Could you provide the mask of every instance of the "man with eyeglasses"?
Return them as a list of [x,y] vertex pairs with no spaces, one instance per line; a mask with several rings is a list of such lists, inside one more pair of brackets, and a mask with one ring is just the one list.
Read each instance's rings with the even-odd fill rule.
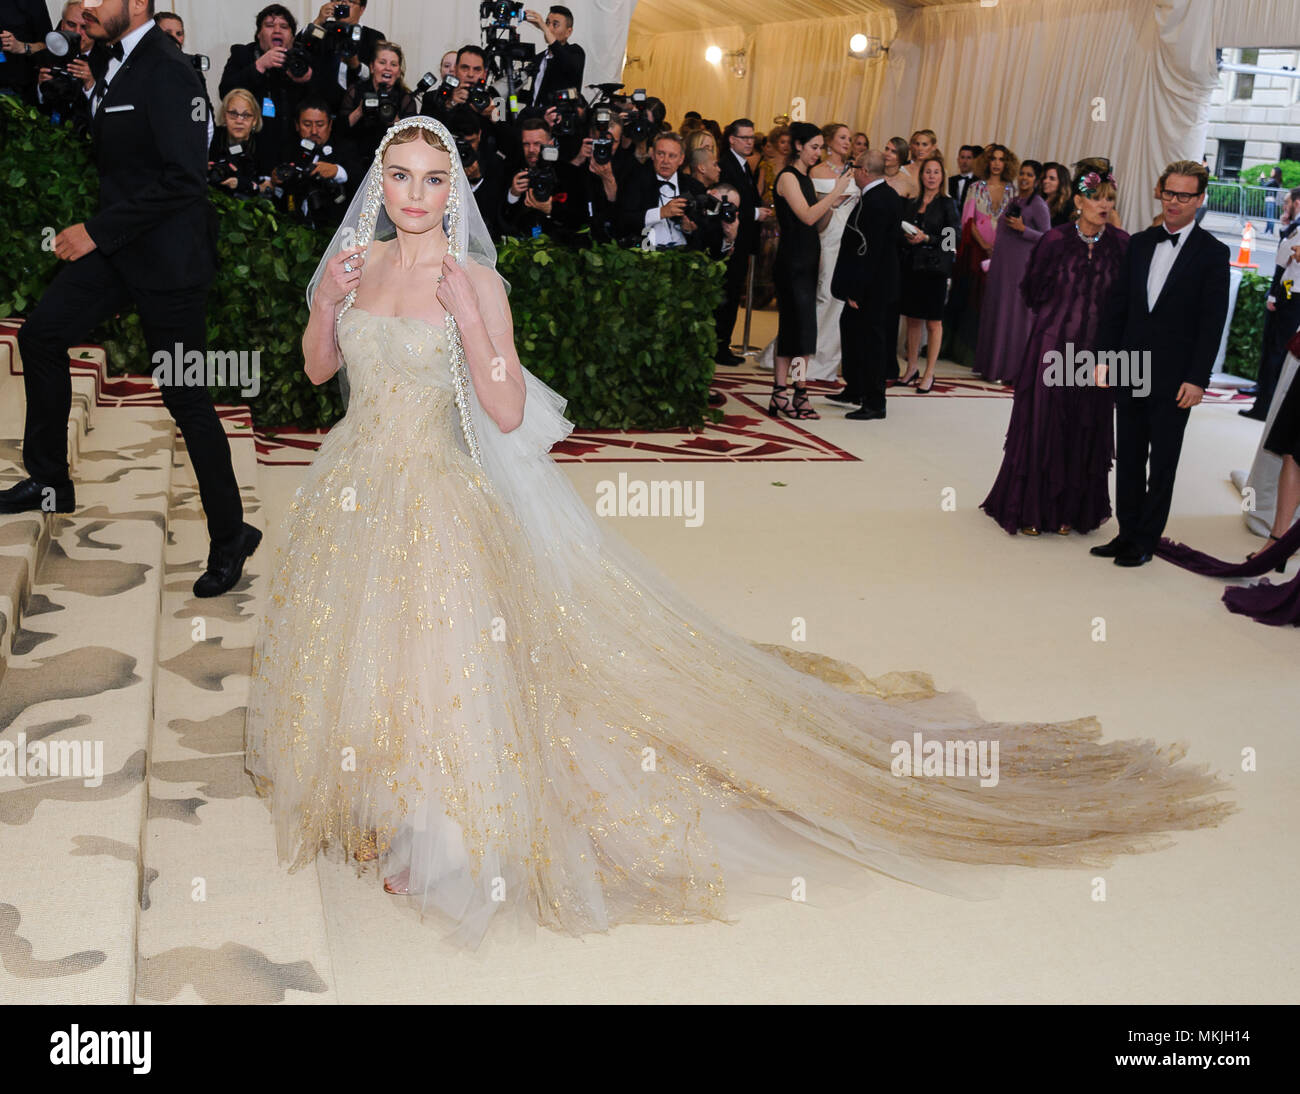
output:
[[735,189],[740,194],[739,227],[736,244],[728,261],[724,287],[724,298],[715,315],[717,342],[716,363],[734,366],[743,363],[744,358],[731,352],[731,343],[740,301],[744,297],[750,256],[756,251],[760,223],[772,215],[772,210],[763,206],[755,175],[747,161],[754,151],[755,131],[753,120],[739,117],[727,126],[724,135],[728,147],[720,151],[718,161],[722,181]]
[[1209,174],[1203,165],[1190,161],[1176,161],[1165,168],[1154,190],[1163,210],[1163,223],[1133,236],[1103,314],[1097,341],[1098,351],[1123,351],[1130,360],[1146,360],[1149,372],[1146,385],[1115,384],[1117,425],[1116,438],[1116,512],[1120,533],[1108,543],[1092,548],[1092,555],[1112,558],[1116,566],[1135,567],[1150,561],[1168,520],[1183,437],[1191,408],[1201,402],[1218,352],[1227,315],[1230,253],[1225,245],[1195,223],[1195,214],[1204,202]]

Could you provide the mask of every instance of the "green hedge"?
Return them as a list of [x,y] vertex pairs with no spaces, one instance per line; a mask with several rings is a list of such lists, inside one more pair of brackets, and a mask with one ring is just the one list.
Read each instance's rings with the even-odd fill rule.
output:
[[1262,333],[1266,313],[1265,300],[1272,279],[1245,271],[1243,275],[1229,329],[1224,368],[1224,372],[1256,380],[1262,344]]
[[[520,358],[533,372],[569,399],[568,415],[580,428],[645,429],[697,428],[721,415],[706,404],[714,350],[713,311],[722,296],[722,266],[696,251],[645,253],[604,244],[572,251],[540,239],[504,243],[498,265],[512,285],[511,299]],[[268,202],[242,200],[210,190],[219,218],[219,271],[209,299],[207,334],[212,349],[260,349],[261,391],[247,400],[234,388],[211,390],[221,403],[247,402],[259,428],[331,426],[343,412],[336,383],[315,386],[304,376],[300,340],[308,317],[304,291],[330,236],[283,220]],[[0,229],[5,259],[0,265],[0,315],[23,314],[35,306],[59,263],[49,248],[52,232],[88,219],[97,205],[97,182],[87,143],[10,97],[0,97],[0,176],[5,214]],[[89,339],[106,347],[112,372],[150,373],[139,319],[132,314],[105,322]]]

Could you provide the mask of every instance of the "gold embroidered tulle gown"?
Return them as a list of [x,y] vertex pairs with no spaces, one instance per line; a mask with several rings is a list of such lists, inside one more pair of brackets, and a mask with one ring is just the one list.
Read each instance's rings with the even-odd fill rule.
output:
[[[341,855],[376,844],[383,875],[410,868],[409,899],[456,943],[474,946],[502,913],[576,934],[620,924],[730,918],[729,894],[756,891],[791,893],[792,879],[845,877],[865,866],[919,884],[960,892],[979,870],[954,864],[1097,865],[1115,852],[1150,848],[1153,834],[1215,823],[1225,811],[1216,781],[1150,741],[1103,742],[1092,718],[1059,724],[986,724],[959,695],[936,693],[923,673],[869,679],[850,665],[790,649],[752,645],[705,617],[617,536],[596,529],[584,544],[532,543],[462,444],[444,328],[413,318],[375,316],[353,306],[337,325],[352,391],[348,414],[329,432],[285,516],[255,652],[248,729],[248,767],[271,806],[281,855],[297,867],[327,847]],[[897,741],[912,745],[920,732],[924,741],[997,741],[999,777],[897,773]],[[550,580],[546,556],[572,550],[591,561],[568,588]]]

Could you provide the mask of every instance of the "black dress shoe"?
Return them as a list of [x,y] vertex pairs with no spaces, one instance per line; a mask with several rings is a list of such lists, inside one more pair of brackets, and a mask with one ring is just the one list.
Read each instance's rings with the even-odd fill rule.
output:
[[726,397],[721,392],[715,391],[710,391],[708,398],[708,406],[715,407],[724,405],[726,401]]
[[1153,554],[1149,551],[1141,551],[1129,549],[1119,554],[1114,558],[1114,565],[1132,568],[1144,565],[1152,560]]
[[1264,413],[1258,412],[1254,406],[1250,408],[1239,409],[1238,414],[1243,417],[1259,421],[1266,421],[1268,416]]
[[825,397],[830,401],[844,405],[860,406],[862,401],[860,396],[854,396],[853,394],[845,392],[830,394]]
[[886,418],[886,412],[883,410],[872,410],[864,407],[844,415],[846,420],[882,420]]
[[1128,543],[1118,536],[1106,543],[1092,547],[1089,553],[1093,556],[1107,558],[1114,558],[1128,551]]
[[745,363],[746,357],[729,352],[720,352],[714,357],[715,364],[730,366],[737,366]]
[[1259,392],[1259,387],[1256,385],[1240,389],[1239,390],[1239,394],[1250,397],[1258,396]]
[[244,562],[254,553],[262,538],[262,532],[245,522],[233,544],[226,546],[213,545],[210,550],[206,570],[196,581],[193,588],[194,595],[198,597],[213,597],[223,594],[234,586],[241,576]]
[[74,485],[70,480],[60,485],[47,485],[28,478],[16,485],[0,492],[0,513],[9,514],[31,511],[48,511],[68,513],[75,511],[75,494]]

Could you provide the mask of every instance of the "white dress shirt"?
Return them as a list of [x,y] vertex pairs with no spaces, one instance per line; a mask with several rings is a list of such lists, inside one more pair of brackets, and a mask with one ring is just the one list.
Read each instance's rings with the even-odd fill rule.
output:
[[[659,204],[646,210],[644,224],[654,228],[650,239],[656,248],[673,245],[683,245],[687,242],[684,232],[676,222],[660,217],[660,208],[670,200],[676,197],[682,196],[678,173],[676,171],[670,179],[666,180],[656,174],[656,180],[659,185]],[[667,188],[670,182],[672,189]]]
[[1163,233],[1177,235],[1179,239],[1176,245],[1169,244],[1162,235],[1156,246],[1150,262],[1147,284],[1148,310],[1153,310],[1179,253],[1187,246],[1188,235],[1195,226],[1195,221],[1193,220],[1176,233],[1169,233],[1167,229],[1162,229]]
[[[115,58],[111,58],[104,76],[105,93],[126,59],[147,33],[157,24],[150,19],[121,39],[123,57],[121,61]],[[86,93],[92,100],[92,114],[97,113],[101,101],[94,96],[94,89]]]

